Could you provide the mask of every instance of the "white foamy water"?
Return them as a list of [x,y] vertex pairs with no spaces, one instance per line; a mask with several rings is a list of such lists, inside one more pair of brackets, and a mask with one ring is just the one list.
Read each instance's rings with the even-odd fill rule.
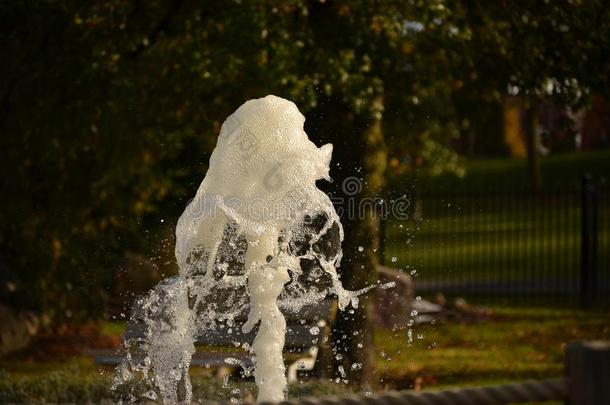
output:
[[[294,103],[272,95],[246,102],[223,122],[216,147],[210,158],[209,168],[195,196],[177,222],[175,252],[180,274],[163,281],[136,305],[131,323],[142,332],[126,336],[127,359],[117,369],[115,388],[128,400],[150,399],[159,395],[165,402],[190,401],[192,396],[188,372],[195,341],[213,341],[214,336],[231,331],[238,344],[250,343],[256,359],[254,375],[258,390],[258,401],[281,401],[286,397],[286,379],[282,353],[286,331],[285,312],[297,313],[304,306],[318,303],[330,294],[337,295],[340,309],[349,305],[358,306],[358,293],[343,290],[336,271],[341,259],[342,226],[328,196],[315,186],[316,179],[328,179],[332,145],[328,144],[319,148],[309,140],[303,128],[305,119]],[[249,343],[248,332],[256,330],[254,341]]]

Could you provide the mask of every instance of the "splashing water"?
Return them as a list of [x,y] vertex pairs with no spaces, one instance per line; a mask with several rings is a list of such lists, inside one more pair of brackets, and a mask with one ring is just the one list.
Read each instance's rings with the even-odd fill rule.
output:
[[180,271],[179,275],[165,280],[137,303],[131,322],[138,325],[144,333],[125,337],[126,359],[117,369],[114,387],[118,390],[127,386],[133,387],[123,396],[128,400],[155,399],[160,395],[165,402],[190,401],[192,396],[188,373],[195,340],[206,342],[206,336],[220,328],[237,328],[239,314],[248,313],[247,321],[240,327],[244,336],[258,325],[258,332],[251,346],[256,358],[255,379],[258,389],[258,401],[282,401],[287,387],[282,353],[287,325],[282,312],[297,312],[304,306],[318,303],[329,294],[337,295],[340,309],[358,305],[358,295],[364,291],[351,292],[343,289],[336,271],[341,259],[342,226],[330,200],[315,184],[316,180],[329,178],[329,167],[332,151],[331,143],[318,148],[308,138],[303,129],[305,119],[294,103],[272,95],[246,102],[223,122],[216,148],[210,158],[209,169],[194,198],[181,216],[177,224],[175,254]]

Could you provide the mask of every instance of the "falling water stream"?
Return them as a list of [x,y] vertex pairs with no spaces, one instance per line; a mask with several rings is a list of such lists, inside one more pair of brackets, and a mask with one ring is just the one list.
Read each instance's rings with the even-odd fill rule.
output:
[[[327,144],[319,148],[309,140],[303,128],[305,119],[293,102],[272,95],[248,101],[226,119],[222,126],[216,147],[210,157],[209,168],[195,196],[178,220],[175,253],[180,275],[164,280],[135,306],[131,321],[142,329],[139,335],[125,337],[126,359],[117,369],[114,387],[138,384],[147,388],[140,391],[132,390],[126,398],[131,401],[161,398],[164,402],[191,401],[192,393],[188,372],[196,341],[204,341],[213,331],[240,328],[244,335],[259,326],[253,342],[238,342],[250,347],[256,357],[254,375],[258,391],[258,401],[280,401],[285,398],[287,385],[282,352],[286,333],[285,312],[297,313],[306,305],[315,305],[331,293],[337,296],[340,309],[358,305],[358,297],[363,291],[354,292],[343,289],[336,271],[342,256],[343,228],[328,196],[316,187],[316,180],[328,178],[333,145]],[[247,312],[247,321],[240,326],[239,315]]]

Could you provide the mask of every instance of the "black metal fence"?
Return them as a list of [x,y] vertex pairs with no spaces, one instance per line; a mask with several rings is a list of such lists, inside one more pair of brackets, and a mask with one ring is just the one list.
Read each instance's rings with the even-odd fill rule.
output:
[[411,213],[407,219],[386,218],[384,229],[385,239],[383,255],[386,264],[414,275],[418,292],[422,294],[440,292],[451,295],[473,295],[493,297],[511,297],[571,300],[578,301],[584,306],[610,303],[610,193],[607,187],[590,176],[585,176],[580,187],[538,192],[509,190],[501,184],[491,185],[484,190],[478,185],[477,190],[421,189],[411,197]]

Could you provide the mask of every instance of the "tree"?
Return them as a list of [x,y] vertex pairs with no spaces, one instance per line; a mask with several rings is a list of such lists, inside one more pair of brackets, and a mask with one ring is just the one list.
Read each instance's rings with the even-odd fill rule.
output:
[[516,2],[497,2],[486,4],[464,1],[437,2],[435,13],[425,13],[428,6],[418,1],[423,26],[432,28],[423,34],[433,47],[447,53],[448,63],[442,65],[450,67],[454,76],[452,102],[460,113],[455,121],[465,124],[460,129],[463,135],[468,132],[469,124],[483,120],[480,107],[492,105],[500,106],[507,94],[518,95],[523,99],[527,113],[526,133],[528,148],[528,159],[533,187],[538,188],[540,178],[534,115],[541,100],[551,98],[566,106],[577,107],[587,103],[592,89],[608,98],[610,91],[608,73],[610,69],[609,50],[610,13],[603,1],[522,3]]
[[[387,197],[385,178],[387,157],[398,157],[397,150],[405,150],[433,174],[456,169],[452,145],[469,135],[486,136],[478,122],[494,122],[492,108],[509,90],[518,91],[534,106],[538,98],[550,94],[570,103],[583,101],[591,88],[609,97],[609,12],[601,1],[519,4],[512,2],[479,3],[461,0],[365,1],[226,1],[221,8],[215,3],[189,0],[151,1],[98,0],[84,3],[74,0],[47,0],[29,3],[9,0],[0,5],[3,26],[0,74],[0,146],[7,156],[0,163],[6,175],[1,186],[4,198],[0,212],[0,259],[11,271],[18,287],[9,300],[50,312],[59,320],[72,316],[102,315],[100,303],[112,293],[115,264],[126,251],[148,251],[154,243],[160,255],[170,255],[172,240],[162,240],[202,177],[222,119],[245,100],[271,93],[294,100],[307,117],[307,130],[313,140],[333,141],[337,166],[333,166],[331,190],[339,197],[344,179],[357,177],[363,190],[352,198]],[[360,218],[345,218],[346,236],[342,278],[347,286],[355,289],[374,282],[377,257],[379,217],[369,209]],[[335,342],[342,357],[338,360],[352,381],[363,384],[373,376],[372,352],[358,348],[360,343],[372,347],[369,310],[366,297],[358,311],[342,314],[335,327]],[[171,260],[164,256],[157,261],[171,273]],[[348,333],[346,324],[363,332]]]

